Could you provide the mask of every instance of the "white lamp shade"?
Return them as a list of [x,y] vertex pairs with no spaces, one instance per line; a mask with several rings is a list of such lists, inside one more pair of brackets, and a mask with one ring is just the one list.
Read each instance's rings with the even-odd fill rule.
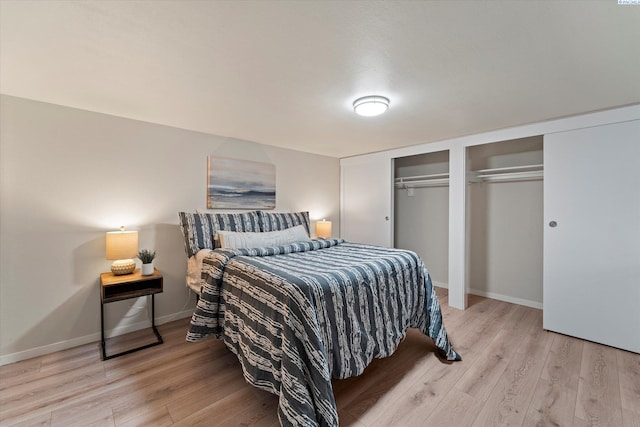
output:
[[119,260],[133,258],[137,256],[138,250],[138,231],[113,231],[106,233],[106,258],[109,260]]
[[332,231],[332,223],[331,221],[327,221],[323,219],[322,221],[317,221],[316,224],[316,234],[318,238],[327,238],[331,237]]

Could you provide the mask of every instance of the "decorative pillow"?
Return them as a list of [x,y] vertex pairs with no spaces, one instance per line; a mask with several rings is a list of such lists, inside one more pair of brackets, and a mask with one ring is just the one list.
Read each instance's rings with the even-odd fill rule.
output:
[[178,212],[181,229],[183,233],[186,253],[188,258],[194,255],[201,249],[213,249],[216,247],[212,237],[217,231],[222,230],[245,232],[260,232],[259,216],[257,211],[252,211],[243,213],[200,213]]
[[260,219],[260,227],[263,232],[267,232],[287,229],[299,225],[303,225],[307,233],[310,237],[310,226],[309,215],[308,211],[291,213],[269,213],[262,211],[258,211]]
[[282,230],[267,232],[244,232],[218,231],[219,240],[222,248],[249,248],[268,247],[281,246],[300,241],[310,241],[311,239],[303,226],[300,225]]

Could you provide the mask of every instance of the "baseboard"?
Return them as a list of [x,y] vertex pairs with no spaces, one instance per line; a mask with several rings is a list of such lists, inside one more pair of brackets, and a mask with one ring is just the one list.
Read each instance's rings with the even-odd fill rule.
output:
[[[497,300],[516,304],[538,309],[542,309],[543,307],[542,303],[540,302],[517,298],[501,294],[494,293],[490,292],[486,292],[475,289],[467,289],[467,293],[480,296]],[[448,283],[436,281],[432,280],[432,284],[436,287],[448,289]]]
[[[78,337],[67,340],[6,355],[0,356],[0,366],[21,361],[51,353],[87,344],[94,342],[98,343],[102,337],[99,331],[82,337]],[[113,337],[151,327],[151,321],[147,320],[105,331],[106,337]],[[193,313],[193,309],[183,311],[159,317],[155,320],[156,325],[160,325],[184,318],[191,317]]]
[[488,298],[511,303],[525,306],[538,309],[542,309],[544,305],[540,302],[525,299],[517,298],[505,295],[489,292],[482,291],[474,289],[468,289],[468,293],[471,294]]
[[[23,351],[0,356],[0,366],[20,361],[71,348],[78,346],[100,341],[101,337],[99,332],[59,342]],[[538,309],[543,309],[542,303],[535,301],[517,298],[495,293],[481,291],[474,289],[469,289],[467,293]],[[121,335],[149,327],[151,322],[147,321],[139,322],[105,331],[105,335],[109,337]],[[180,319],[192,316],[193,310],[192,309],[163,316],[156,318],[156,324],[159,325]],[[432,281],[434,286],[442,288],[448,288],[448,284],[443,282]]]
[[434,286],[436,287],[448,289],[448,283],[436,281],[432,280],[433,287]]

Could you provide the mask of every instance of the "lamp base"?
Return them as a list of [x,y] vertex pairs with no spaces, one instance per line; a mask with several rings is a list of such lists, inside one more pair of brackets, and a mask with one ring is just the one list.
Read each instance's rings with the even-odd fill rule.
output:
[[135,269],[136,265],[135,261],[131,259],[126,259],[124,260],[117,260],[112,263],[111,268],[111,272],[115,275],[121,275],[128,274],[132,273]]

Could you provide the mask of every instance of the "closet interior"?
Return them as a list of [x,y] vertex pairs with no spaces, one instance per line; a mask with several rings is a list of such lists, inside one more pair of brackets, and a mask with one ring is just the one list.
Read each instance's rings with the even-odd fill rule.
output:
[[433,282],[435,286],[446,287],[448,282],[449,259],[448,254],[449,220],[449,151],[445,150],[394,159],[394,247],[412,250],[424,260]]
[[467,276],[467,286],[470,293],[538,308],[542,308],[543,268],[543,135],[519,139],[467,147],[467,251],[468,255]]

